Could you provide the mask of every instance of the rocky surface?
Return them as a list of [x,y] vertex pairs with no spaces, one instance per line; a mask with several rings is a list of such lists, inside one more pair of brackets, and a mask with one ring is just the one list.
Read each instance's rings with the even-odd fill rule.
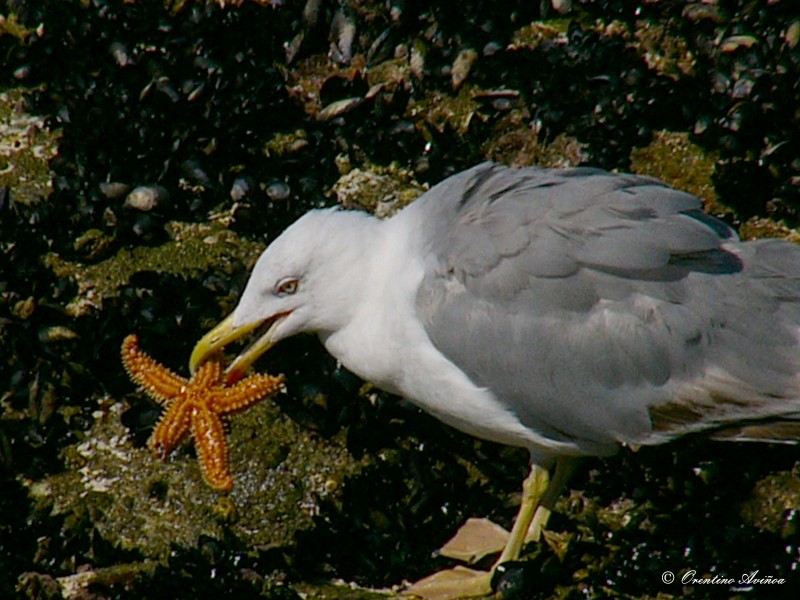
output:
[[[338,598],[379,597],[449,561],[431,555],[468,516],[488,516],[508,526],[526,461],[524,453],[465,438],[339,369],[312,338],[286,341],[258,366],[287,375],[287,393],[231,420],[234,494],[220,497],[206,488],[187,449],[165,464],[151,456],[144,445],[159,412],[126,378],[118,358],[119,343],[132,331],[163,362],[181,372],[195,341],[233,307],[259,250],[308,208],[338,203],[388,215],[446,176],[483,160],[555,166],[586,164],[650,174],[701,196],[709,210],[750,236],[771,235],[795,239],[800,197],[800,19],[792,1],[630,2],[606,0],[477,2],[330,1],[28,2],[8,0],[0,4],[0,231],[4,268],[0,277],[0,516],[0,597],[195,597]],[[546,543],[534,547],[496,583],[508,598],[639,597],[794,597],[800,586],[796,448],[718,444],[692,439],[584,463],[557,507]],[[753,572],[786,579],[788,584],[716,587],[663,582],[666,570],[681,575],[695,569],[697,579]]]

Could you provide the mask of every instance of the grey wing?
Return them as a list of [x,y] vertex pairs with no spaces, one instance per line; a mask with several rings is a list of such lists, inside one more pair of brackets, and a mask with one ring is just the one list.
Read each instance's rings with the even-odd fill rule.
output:
[[411,206],[418,212],[430,261],[417,296],[417,310],[434,345],[480,386],[487,387],[527,425],[551,439],[573,442],[586,453],[605,453],[619,442],[654,443],[685,432],[762,418],[800,416],[798,326],[800,322],[800,248],[783,242],[740,243],[731,228],[703,213],[698,199],[648,178],[586,169],[561,170],[511,169],[486,163],[445,181]]

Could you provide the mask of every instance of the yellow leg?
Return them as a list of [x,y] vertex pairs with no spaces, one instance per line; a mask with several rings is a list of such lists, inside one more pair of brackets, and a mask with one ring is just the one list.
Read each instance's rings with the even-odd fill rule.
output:
[[530,473],[523,483],[522,502],[510,535],[499,526],[482,519],[471,519],[446,546],[448,550],[444,555],[468,561],[478,560],[483,556],[502,550],[501,554],[490,571],[480,571],[460,566],[433,574],[415,583],[401,593],[429,600],[452,600],[491,595],[491,582],[495,571],[501,563],[517,559],[525,542],[539,540],[550,515],[553,504],[572,471],[575,461],[569,458],[560,458],[557,463],[552,479],[546,469],[534,464]]
[[[518,558],[532,522],[536,523],[535,515],[541,519],[538,529],[541,530],[550,511],[538,505],[548,488],[550,478],[547,470],[537,465],[532,465],[530,473],[523,483],[522,502],[512,530],[505,543],[500,557],[490,571],[479,571],[459,566],[452,569],[436,573],[417,582],[402,592],[403,595],[409,595],[429,600],[451,600],[491,595],[491,581],[496,567],[504,562]],[[485,524],[480,525],[480,532],[483,536]],[[490,528],[488,536],[494,535]]]
[[507,561],[516,560],[519,556],[532,521],[539,505],[540,500],[548,488],[550,478],[547,470],[532,463],[530,473],[523,483],[522,502],[507,543],[493,568]]
[[552,510],[541,504],[537,507],[532,521],[529,527],[525,540],[526,543],[531,542],[539,542],[546,527]]
[[544,530],[551,514],[551,510],[573,472],[579,461],[575,458],[569,458],[563,457],[557,460],[555,471],[552,476],[546,491],[540,499],[534,516],[528,530],[525,542],[536,542],[540,541]]

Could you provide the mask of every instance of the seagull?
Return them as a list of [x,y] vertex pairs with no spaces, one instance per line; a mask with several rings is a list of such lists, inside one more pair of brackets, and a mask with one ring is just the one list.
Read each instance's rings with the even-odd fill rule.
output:
[[[800,439],[800,246],[774,239],[742,242],[727,224],[703,212],[701,200],[652,178],[584,167],[568,169],[516,168],[484,163],[445,179],[392,217],[382,221],[366,213],[335,208],[312,210],[294,223],[262,252],[235,310],[197,343],[189,363],[192,371],[225,346],[259,330],[259,337],[228,366],[229,378],[239,378],[257,358],[279,341],[302,332],[316,333],[328,352],[349,370],[386,391],[404,397],[443,422],[473,436],[530,450],[530,466],[514,527],[489,545],[502,551],[489,572],[459,566],[418,581],[406,593],[433,600],[488,595],[493,572],[504,562],[517,559],[526,541],[537,539],[578,457],[611,455],[621,448],[664,443],[687,434],[703,432],[717,439],[737,441],[796,442]],[[451,540],[456,547],[477,538],[484,524],[473,518]]]

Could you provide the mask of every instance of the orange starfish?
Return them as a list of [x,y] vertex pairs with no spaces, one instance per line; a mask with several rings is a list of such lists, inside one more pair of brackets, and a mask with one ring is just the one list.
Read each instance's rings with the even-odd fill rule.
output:
[[165,460],[189,434],[193,437],[204,479],[209,486],[220,491],[230,491],[234,484],[229,470],[227,441],[221,417],[244,410],[266,396],[274,394],[282,387],[284,376],[252,375],[228,387],[223,378],[224,374],[220,363],[211,360],[200,366],[192,378],[188,380],[175,374],[139,349],[137,335],[128,335],[122,343],[122,361],[131,379],[143,387],[146,393],[168,409],[151,435],[148,444],[155,454]]

